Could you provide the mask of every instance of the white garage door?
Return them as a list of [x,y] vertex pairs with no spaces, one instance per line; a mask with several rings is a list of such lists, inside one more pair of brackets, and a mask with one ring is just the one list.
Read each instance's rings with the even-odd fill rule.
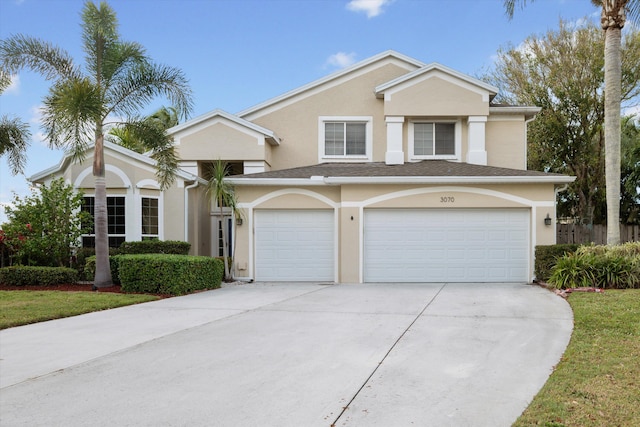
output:
[[364,250],[364,281],[369,282],[515,282],[528,281],[529,247],[529,211],[522,209],[435,210],[423,209],[373,209],[365,211]]
[[334,281],[334,215],[333,210],[263,210],[255,212],[256,281]]

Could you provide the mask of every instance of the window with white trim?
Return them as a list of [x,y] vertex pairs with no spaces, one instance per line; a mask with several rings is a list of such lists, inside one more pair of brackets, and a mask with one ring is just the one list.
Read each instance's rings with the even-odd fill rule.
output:
[[[108,237],[109,247],[119,247],[126,239],[126,233],[125,196],[107,196]],[[84,196],[83,201],[82,210],[88,212],[95,219],[95,196]],[[95,220],[94,224],[89,234],[82,235],[82,247],[95,247]]]
[[370,161],[372,157],[372,117],[333,117],[325,116],[320,118],[319,123],[319,161]]
[[157,239],[159,236],[159,206],[157,198],[143,197],[141,199],[141,232],[142,240]]
[[409,147],[410,157],[416,159],[459,159],[460,153],[460,130],[457,122],[445,122],[415,121],[409,123]]

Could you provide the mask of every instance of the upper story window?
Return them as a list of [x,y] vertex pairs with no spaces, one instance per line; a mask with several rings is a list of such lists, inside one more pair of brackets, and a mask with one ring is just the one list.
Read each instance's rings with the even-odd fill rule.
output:
[[322,116],[319,121],[319,161],[371,161],[372,157],[372,117],[334,117]]
[[412,159],[460,159],[461,143],[460,126],[459,122],[443,122],[415,121],[409,123],[409,154]]

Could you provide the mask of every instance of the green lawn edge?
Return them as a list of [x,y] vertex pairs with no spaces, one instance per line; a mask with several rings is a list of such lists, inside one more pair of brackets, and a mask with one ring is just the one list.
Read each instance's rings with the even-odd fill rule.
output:
[[570,342],[561,360],[544,386],[512,427],[532,426],[563,427],[640,426],[640,326],[640,289],[624,290],[608,290],[604,293],[573,293],[567,298],[574,314],[574,328]]
[[68,317],[135,304],[157,300],[160,297],[153,295],[86,292],[46,291],[35,291],[21,290],[11,291],[1,290],[0,295],[0,330],[50,320]]

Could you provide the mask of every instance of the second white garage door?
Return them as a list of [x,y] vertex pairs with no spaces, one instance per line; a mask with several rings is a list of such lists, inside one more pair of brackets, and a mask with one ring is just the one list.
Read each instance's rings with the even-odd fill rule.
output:
[[334,268],[335,241],[334,228],[334,210],[262,210],[255,212],[255,262],[256,270],[255,277],[259,281],[335,281]]
[[529,246],[529,211],[524,209],[430,209],[365,209],[364,250],[364,282],[528,282]]

